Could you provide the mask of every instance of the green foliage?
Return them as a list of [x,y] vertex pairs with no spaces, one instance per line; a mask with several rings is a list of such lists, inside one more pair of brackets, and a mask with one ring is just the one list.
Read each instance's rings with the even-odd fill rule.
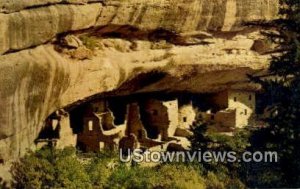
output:
[[217,176],[212,172],[208,172],[207,176],[207,180],[209,181],[207,184],[207,189],[223,189],[225,188],[225,184],[219,180]]
[[104,153],[102,152],[98,154],[93,156],[86,169],[90,177],[90,180],[93,186],[93,188],[100,188],[98,189],[104,188],[108,188],[107,184],[111,176],[115,169],[119,168],[119,163],[117,158],[117,154],[116,154],[112,152],[108,152]]
[[50,162],[46,159],[44,158],[43,153],[39,153],[35,154],[31,152],[24,157],[20,159],[20,161],[13,164],[11,170],[12,176],[14,181],[14,187],[17,188],[46,188],[46,186],[52,187],[55,180],[54,173],[55,172],[54,168]]
[[162,167],[157,168],[156,172],[159,172],[158,179],[158,187],[165,188],[197,188],[201,189],[206,187],[205,183],[207,182],[202,178],[203,177],[198,175],[202,172],[199,169],[193,166],[181,164],[167,164],[165,165],[160,166]]
[[200,149],[204,151],[208,149],[212,142],[210,138],[207,136],[207,132],[208,128],[207,124],[203,123],[201,117],[202,116],[198,116],[198,117],[193,125],[192,132],[193,130],[193,135],[190,139],[192,146],[192,150],[198,150]]
[[[250,145],[249,139],[251,135],[251,132],[247,130],[239,130],[235,132],[233,136],[229,136],[222,134],[218,133],[208,129],[207,125],[201,121],[201,117],[198,117],[196,122],[193,127],[193,132],[194,134],[191,138],[192,150],[197,150],[201,149],[202,152],[206,151],[223,152],[227,151],[232,151],[236,152],[236,157],[241,158],[242,154]],[[243,165],[238,162],[217,162],[211,161],[213,162],[201,162],[200,166],[204,168],[204,172],[207,188],[215,189],[236,188],[245,188],[245,185],[241,181],[239,177],[241,169]]]
[[300,187],[300,150],[299,146],[300,142],[300,56],[300,0],[280,0],[280,10],[281,18],[271,23],[273,30],[275,27],[277,31],[268,33],[269,38],[279,46],[275,51],[281,53],[274,55],[269,70],[273,77],[272,79],[258,78],[251,78],[255,81],[261,83],[265,91],[264,97],[265,105],[271,108],[273,112],[267,120],[269,127],[255,132],[251,140],[252,150],[277,151],[279,156],[279,162],[277,163],[259,165],[248,165],[251,178],[248,185],[251,187]]
[[151,188],[159,188],[170,189],[183,188],[181,189],[190,188],[205,188],[205,182],[203,178],[199,175],[199,171],[195,167],[179,164],[166,164],[156,167],[135,167],[131,168],[126,166],[121,167],[112,174],[109,183],[109,188],[134,188],[138,189]]
[[63,150],[56,150],[48,148],[44,148],[36,152],[30,152],[18,161],[14,163],[11,169],[12,176],[13,180],[13,186],[16,188],[20,188],[24,189],[29,188],[60,188],[68,186],[68,188],[91,188],[91,185],[89,183],[89,178],[84,169],[84,167],[75,157],[75,149],[67,148]]
[[55,184],[55,188],[71,188],[75,189],[80,188],[92,188],[89,178],[89,176],[85,170],[84,166],[80,163],[76,157],[68,156],[63,158],[59,158],[55,164],[56,174],[55,172],[56,177]]
[[109,188],[115,189],[124,188],[146,189],[159,188],[165,189],[214,188],[244,188],[242,183],[237,179],[233,179],[228,176],[229,172],[224,166],[219,168],[217,172],[212,172],[204,173],[202,165],[194,163],[167,163],[152,167],[131,166],[119,162],[115,153],[84,154],[76,153],[74,149],[68,148],[64,150],[59,150],[46,148],[35,152],[30,152],[13,165],[12,170],[14,182],[14,188],[74,188],[84,189],[87,188],[104,189]]
[[121,188],[134,188],[139,189],[146,188],[153,188],[155,183],[154,184],[155,176],[154,178],[155,173],[154,171],[148,168],[143,168],[135,167],[131,168],[126,166],[122,166],[114,172],[109,179],[108,188],[116,189]]
[[246,188],[244,184],[237,178],[232,178],[229,176],[230,174],[226,168],[224,169],[227,171],[222,170],[222,168],[217,171],[218,172],[208,171],[205,178],[206,182],[206,188],[209,189],[242,189]]
[[[220,151],[218,152],[232,151],[237,152],[236,157],[239,158],[243,155],[242,154],[250,145],[249,139],[251,135],[250,131],[245,129],[236,131],[233,136],[229,136],[208,130],[207,125],[199,121],[194,125],[193,133],[195,133],[191,139],[192,149],[195,150],[201,149],[201,151]],[[203,162],[204,166],[209,170],[216,170],[220,169],[220,167],[224,166],[230,169],[232,174],[238,175],[237,171],[238,172],[240,165],[239,163],[216,162],[207,163]]]

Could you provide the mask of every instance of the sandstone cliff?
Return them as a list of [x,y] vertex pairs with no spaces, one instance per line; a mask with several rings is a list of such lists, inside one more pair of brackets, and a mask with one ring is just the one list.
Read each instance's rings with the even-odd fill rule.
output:
[[[0,33],[0,105],[2,109],[0,116],[0,159],[7,161],[14,159],[24,154],[27,148],[31,147],[44,121],[53,111],[97,95],[125,95],[138,92],[167,91],[214,92],[230,87],[248,87],[246,74],[259,72],[267,67],[269,56],[260,54],[258,49],[253,47],[256,41],[263,38],[259,32],[262,28],[249,28],[242,24],[249,21],[268,20],[273,19],[277,12],[277,3],[273,0],[130,0],[123,1],[111,0],[104,1],[90,0],[49,0],[45,1],[37,0],[22,1],[18,0],[0,0]],[[57,40],[69,33],[76,35],[94,35],[97,45],[92,56],[84,60],[78,60],[63,51],[57,49]]]
[[[247,0],[243,1],[235,0],[218,0],[214,1],[198,0],[178,0],[174,1],[158,0],[147,1],[149,0],[107,1],[104,6],[100,3],[93,3],[82,5],[62,5],[60,4],[45,6],[50,3],[60,2],[58,1],[30,1],[32,0],[21,3],[18,1],[12,1],[2,2],[4,8],[7,7],[11,11],[17,11],[10,14],[0,14],[0,31],[2,34],[0,38],[0,54],[11,51],[21,50],[48,42],[58,34],[72,31],[81,30],[93,27],[106,27],[110,26],[109,30],[118,29],[123,26],[131,26],[143,31],[149,31],[161,28],[166,30],[179,32],[204,31],[239,31],[243,29],[242,24],[248,21],[261,20],[267,20],[272,18],[276,12],[276,5],[273,0]],[[22,10],[19,9],[28,7],[30,9]]]

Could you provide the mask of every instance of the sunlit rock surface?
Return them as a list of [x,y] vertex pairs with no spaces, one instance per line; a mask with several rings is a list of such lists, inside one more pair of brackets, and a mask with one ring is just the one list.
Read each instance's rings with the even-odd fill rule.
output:
[[[260,32],[261,28],[243,26],[245,22],[275,19],[277,12],[277,3],[273,0],[190,0],[186,1],[148,0],[109,1],[83,0],[73,1],[51,0],[46,1],[36,0],[23,1],[13,0],[1,0],[0,5],[0,72],[0,105],[2,109],[0,113],[0,158],[6,162],[16,159],[25,153],[27,148],[31,147],[41,128],[45,119],[54,111],[69,105],[79,103],[96,95],[126,95],[143,92],[166,91],[180,91],[200,93],[218,92],[230,87],[244,89],[256,87],[247,83],[247,74],[258,73],[266,69],[269,63],[269,56],[258,52],[253,46],[254,42],[263,38]],[[83,60],[74,59],[68,54],[57,50],[57,38],[68,33],[79,35],[86,32],[96,36],[98,46],[93,52],[93,56]],[[112,33],[118,34],[117,38],[103,35]]]

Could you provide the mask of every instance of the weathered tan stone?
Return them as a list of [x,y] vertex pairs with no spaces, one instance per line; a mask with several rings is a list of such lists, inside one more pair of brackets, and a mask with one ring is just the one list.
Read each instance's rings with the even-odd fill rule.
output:
[[[196,0],[169,2],[164,0],[142,1],[131,0],[129,1],[120,1],[108,0],[103,7],[100,3],[94,3],[83,5],[54,5],[22,10],[22,11],[4,15],[0,14],[1,24],[0,28],[4,35],[2,36],[4,41],[0,41],[0,55],[11,50],[19,50],[38,45],[48,42],[58,34],[71,31],[103,26],[112,27],[111,31],[118,30],[119,26],[130,26],[138,29],[144,32],[150,32],[158,29],[162,29],[182,33],[198,31],[239,31],[245,28],[242,23],[250,21],[265,20],[269,20],[275,17],[277,13],[277,3],[272,0],[244,0],[242,4],[238,0],[218,1]],[[26,4],[19,4],[15,1],[4,1],[10,6],[19,9],[32,6],[37,6],[50,4],[57,1],[40,1],[21,1]],[[257,6],[260,2],[261,6]]]
[[212,122],[215,126],[220,127],[224,127],[223,132],[226,128],[228,132],[228,130],[238,128],[243,128],[249,126],[253,124],[255,114],[256,106],[256,98],[255,91],[249,90],[239,90],[231,89],[218,93],[214,96],[212,98],[213,108],[215,113],[209,111],[205,113],[202,113],[203,117],[206,122]]
[[[242,85],[248,81],[246,74],[255,73],[268,66],[269,56],[262,56],[251,50],[254,40],[258,38],[259,31],[251,31],[241,25],[242,22],[274,18],[277,11],[277,4],[270,0],[219,0],[215,1],[205,0],[172,1],[160,0],[139,0],[117,1],[109,0],[103,5],[99,3],[93,3],[82,5],[47,5],[59,2],[55,0],[39,0],[17,1],[5,0],[0,3],[4,3],[7,14],[0,13],[0,54],[8,53],[0,57],[0,107],[4,107],[0,113],[0,158],[5,161],[16,159],[25,153],[27,148],[31,148],[46,118],[54,111],[97,94],[106,93],[113,95],[126,95],[141,92],[168,91],[213,92],[227,89],[229,85]],[[126,48],[120,51],[115,45],[98,50],[91,60],[82,61],[71,59],[66,55],[58,53],[52,45],[42,45],[54,39],[58,34],[92,28],[103,27],[108,31],[118,31],[121,26],[126,26],[125,33],[134,28],[147,36],[155,30],[160,29],[184,34],[189,33],[206,32],[201,37],[210,41],[209,45],[198,44],[191,46],[173,46],[167,49],[151,49],[152,43],[148,41],[137,40],[138,47],[132,52],[129,47],[130,41],[119,43],[121,39],[111,44],[126,44]],[[153,73],[159,73],[160,79],[152,83],[136,82],[143,78],[153,78]]]
[[143,108],[145,112],[145,123],[148,131],[150,130],[154,131],[152,138],[157,139],[164,141],[168,140],[168,138],[174,136],[175,131],[178,126],[178,103],[177,99],[173,100],[166,101],[162,101],[154,99],[150,99],[145,102],[144,101]]
[[84,29],[92,27],[95,23],[101,7],[101,4],[90,4],[86,5],[57,5],[26,10],[6,15],[0,13],[0,28],[3,33],[1,34],[0,49],[0,54],[10,51],[23,49],[39,45],[48,42],[55,37],[59,33],[67,32]]
[[0,1],[0,12],[7,13],[17,12],[22,10],[25,9],[38,7],[51,5],[56,4],[66,3],[71,4],[85,4],[89,2],[101,2],[104,0],[4,0]]
[[92,50],[89,49],[83,46],[80,47],[74,50],[72,50],[68,53],[70,54],[72,58],[80,60],[91,59],[92,59],[93,55],[94,55]]
[[70,126],[70,119],[68,113],[65,113],[67,114],[61,116],[60,121],[59,139],[57,143],[57,148],[61,148],[62,149],[66,147],[76,147],[77,141],[77,135],[75,134]]
[[188,104],[184,105],[179,108],[179,127],[183,129],[190,129],[196,119],[196,117],[197,113],[192,104],[191,102],[190,104]]
[[83,45],[82,41],[77,37],[73,35],[68,35],[62,39],[62,41],[63,45],[68,47],[71,48],[77,48]]
[[240,30],[243,22],[258,20],[268,20],[273,18],[277,13],[277,0],[250,0],[241,1],[237,0],[220,0],[216,1],[198,0],[179,0],[175,1],[155,0],[134,0],[122,1],[112,0],[110,1],[106,1],[105,6],[98,20],[97,25],[105,26],[110,24],[115,25],[130,25],[145,30],[153,30],[161,28],[174,31],[181,32],[217,30],[226,31]]

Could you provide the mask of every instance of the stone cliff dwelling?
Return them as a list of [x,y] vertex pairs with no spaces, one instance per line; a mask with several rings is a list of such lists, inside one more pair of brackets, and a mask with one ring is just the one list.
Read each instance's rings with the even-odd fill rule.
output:
[[59,110],[50,115],[45,122],[44,126],[40,132],[38,137],[35,141],[36,147],[39,148],[43,147],[45,145],[55,146],[59,148],[62,148],[66,146],[75,146],[76,144],[76,136],[73,132],[72,128],[70,126],[70,121],[69,114],[63,110]]
[[[16,1],[2,0],[0,4],[0,71],[1,93],[0,104],[3,108],[0,112],[0,178],[7,175],[8,171],[1,171],[1,163],[8,164],[26,154],[27,150],[41,147],[50,144],[60,148],[71,145],[87,151],[96,151],[108,148],[116,149],[137,147],[161,149],[187,148],[189,144],[187,138],[191,134],[190,127],[201,110],[205,116],[207,121],[225,128],[241,128],[253,123],[256,96],[250,91],[233,91],[216,95],[210,93],[226,89],[231,85],[248,82],[248,75],[254,75],[269,68],[270,55],[266,53],[269,49],[269,45],[261,33],[265,28],[245,25],[246,22],[268,21],[278,17],[278,4],[270,0],[220,1],[198,0],[189,2],[181,0],[173,1],[144,1],[60,0],[20,0]],[[199,94],[209,94],[207,98],[187,99],[193,101],[182,104],[180,98],[174,97],[167,99],[149,97],[134,101],[120,100],[117,105],[113,96],[131,96],[138,93],[154,93],[158,91],[183,92]],[[95,97],[104,98],[108,103],[97,101]],[[215,102],[212,96],[221,96],[219,101]],[[205,105],[199,108],[197,103]],[[113,95],[105,96],[112,91]],[[179,11],[173,11],[176,6]]]
[[223,129],[225,131],[232,130],[235,128],[243,128],[250,125],[254,124],[254,120],[256,107],[256,95],[254,91],[238,90],[227,90],[214,95],[211,100],[212,100],[213,107],[211,109],[201,113],[203,118],[206,122],[210,122],[221,130]]
[[184,128],[179,129],[178,120],[179,115],[178,106],[178,100],[162,101],[154,99],[150,99],[142,102],[133,102],[126,105],[126,113],[124,122],[120,125],[114,125],[115,119],[112,112],[110,111],[106,102],[99,103],[91,103],[91,108],[87,108],[85,114],[83,114],[83,130],[78,135],[77,146],[84,151],[96,151],[106,149],[115,150],[119,148],[127,149],[131,149],[139,147],[141,148],[148,149],[159,146],[164,151],[170,143],[174,143],[186,150],[188,147],[187,141],[185,137],[190,133],[187,129],[183,132]]
[[[193,109],[191,105],[187,105],[182,107],[178,107],[178,100],[174,99],[165,101],[154,99],[148,99],[140,102],[131,102],[126,105],[126,111],[121,124],[115,124],[116,120],[113,113],[109,108],[109,103],[105,100],[98,100],[81,107],[79,113],[73,115],[61,110],[54,113],[45,121],[45,124],[36,141],[36,147],[40,148],[44,145],[51,145],[60,148],[68,146],[75,146],[84,151],[90,151],[95,152],[103,150],[116,150],[119,148],[130,149],[139,147],[145,149],[158,148],[165,151],[169,145],[173,143],[172,147],[183,149],[188,149],[189,143],[186,137],[191,135],[190,127],[197,114],[189,114]],[[76,118],[74,122],[74,117]]]
[[[188,137],[192,135],[191,129],[199,113],[202,119],[218,131],[223,132],[228,132],[249,126],[255,123],[256,95],[254,91],[238,90],[232,89],[209,95],[209,98],[199,97],[191,99],[184,103],[179,99],[175,97],[170,97],[166,99],[154,98],[146,98],[135,101],[131,101],[120,103],[114,100],[101,99],[92,101],[82,106],[76,108],[77,114],[70,110],[70,115],[64,111],[57,111],[46,120],[45,126],[36,142],[38,147],[47,143],[58,147],[62,147],[70,145],[78,148],[83,151],[90,151],[95,152],[103,150],[132,149],[136,148],[149,149],[169,150],[188,149],[189,145]],[[196,105],[196,101],[201,102],[205,101],[210,109],[205,111]],[[111,108],[113,103],[117,104],[116,108]]]

